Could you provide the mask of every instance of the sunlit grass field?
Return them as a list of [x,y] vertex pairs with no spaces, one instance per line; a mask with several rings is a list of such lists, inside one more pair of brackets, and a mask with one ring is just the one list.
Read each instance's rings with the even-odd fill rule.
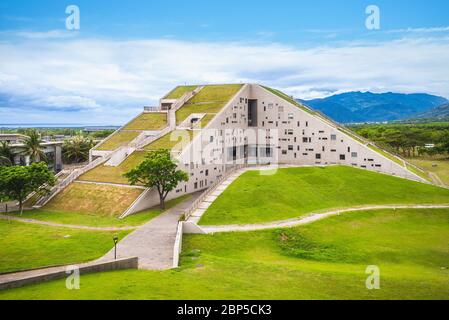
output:
[[[336,216],[311,224],[289,229],[207,235],[188,235],[184,239],[181,267],[175,270],[159,271],[131,270],[87,275],[81,276],[81,290],[67,290],[63,280],[0,292],[0,299],[449,299],[449,289],[447,282],[449,275],[449,248],[446,243],[449,236],[449,210],[418,210],[385,210],[351,213]],[[377,265],[380,270],[380,290],[367,290],[365,283],[368,276],[365,272],[368,265]]]
[[94,231],[64,228],[58,228],[50,226],[37,225],[12,221],[0,220],[0,273],[52,266],[86,262],[96,259],[100,257],[113,247],[112,237],[117,234],[121,240],[129,231],[112,232],[104,231]]
[[232,183],[212,204],[200,220],[200,224],[211,225],[254,223],[280,220],[298,217],[317,211],[358,206],[392,204],[449,204],[449,190],[430,185],[365,170],[344,166],[333,166],[329,167],[310,167],[278,169],[274,175],[262,175],[257,171],[249,171],[245,173]]

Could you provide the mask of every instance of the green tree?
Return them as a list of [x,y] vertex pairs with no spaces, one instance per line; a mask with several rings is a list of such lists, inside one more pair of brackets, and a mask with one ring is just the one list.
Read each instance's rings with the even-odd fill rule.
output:
[[68,162],[73,162],[77,163],[85,161],[89,158],[89,151],[93,146],[93,141],[80,135],[78,135],[70,139],[65,140],[62,147],[62,151],[64,159]]
[[50,171],[45,163],[41,162],[42,163],[34,163],[29,166],[22,166],[0,167],[0,198],[6,198],[18,201],[19,203],[20,215],[23,211],[23,202],[30,193],[35,192],[41,195],[48,193],[50,189],[54,184],[56,180],[54,174]]
[[1,141],[0,144],[0,165],[5,165],[9,166],[13,164],[14,162],[14,154],[9,144],[9,142],[5,141]]
[[188,181],[188,174],[183,171],[177,169],[177,164],[171,159],[169,150],[156,150],[150,152],[146,155],[145,159],[139,166],[125,174],[124,175],[132,185],[139,183],[148,188],[156,188],[159,194],[160,204],[160,209],[165,209],[165,199],[170,191],[174,190],[180,181]]
[[23,149],[24,149],[21,154],[30,156],[31,163],[32,162],[39,162],[46,159],[45,152],[44,154],[43,148],[41,145],[43,141],[42,141],[38,131],[36,130],[30,130],[28,131],[27,132],[27,137],[23,140],[24,145]]

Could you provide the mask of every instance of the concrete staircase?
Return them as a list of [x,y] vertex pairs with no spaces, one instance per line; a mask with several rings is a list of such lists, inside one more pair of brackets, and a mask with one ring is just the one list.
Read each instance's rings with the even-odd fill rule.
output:
[[110,158],[105,164],[105,166],[111,166],[115,167],[119,165],[131,154],[135,151],[135,148],[128,146],[124,146],[126,147],[121,147],[115,151],[114,152],[110,157]]

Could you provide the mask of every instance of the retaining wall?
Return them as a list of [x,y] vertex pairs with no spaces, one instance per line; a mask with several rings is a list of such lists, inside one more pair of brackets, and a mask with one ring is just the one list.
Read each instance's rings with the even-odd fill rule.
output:
[[[0,276],[5,278],[5,280],[0,280],[0,290],[16,288],[32,284],[36,284],[68,277],[66,270],[69,266],[58,268],[50,268],[49,272],[45,272],[45,269],[37,270],[34,275],[32,271],[24,271],[22,278],[20,273],[11,274],[7,274]],[[129,258],[120,259],[104,262],[96,262],[79,265],[80,275],[92,273],[128,269],[138,269],[138,257],[133,257]]]

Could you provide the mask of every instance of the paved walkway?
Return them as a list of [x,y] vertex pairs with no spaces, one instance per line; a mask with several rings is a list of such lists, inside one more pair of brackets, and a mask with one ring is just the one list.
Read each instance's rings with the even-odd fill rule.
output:
[[[117,246],[117,258],[138,257],[139,261],[139,269],[145,269],[160,270],[172,268],[173,262],[173,252],[178,223],[182,215],[201,194],[201,192],[193,194],[191,198],[181,203],[143,225],[120,241]],[[114,259],[114,248],[103,257],[99,261]]]
[[390,209],[396,210],[397,209],[444,209],[449,208],[449,205],[381,205],[379,206],[369,206],[335,210],[322,213],[313,213],[307,216],[303,217],[279,221],[255,224],[235,225],[205,226],[198,226],[207,234],[223,232],[251,231],[260,230],[282,228],[298,226],[314,222],[318,220],[343,213],[352,212],[373,210]]
[[7,215],[0,214],[0,220],[16,221],[26,223],[44,225],[55,227],[58,227],[76,229],[88,230],[97,231],[114,231],[133,230],[138,228],[131,226],[127,227],[94,227],[79,225],[63,224],[45,221],[38,220]]
[[[130,234],[118,243],[117,248],[117,259],[134,257],[138,257],[140,269],[152,269],[160,270],[172,268],[173,262],[173,252],[178,223],[179,220],[186,210],[201,194],[201,192],[193,194],[191,198],[166,211],[165,213],[153,219]],[[65,271],[67,266],[58,266],[53,267],[24,271],[11,273],[0,275],[0,284],[16,280],[34,277],[40,275],[49,275],[56,272]],[[80,226],[62,225],[40,221],[0,215],[0,219],[10,219],[25,222],[67,227],[74,228],[85,228],[95,230],[126,230],[123,228],[99,228]],[[77,266],[87,266],[101,262],[105,262],[114,260],[114,249],[111,249],[106,255],[95,261],[79,264]]]

